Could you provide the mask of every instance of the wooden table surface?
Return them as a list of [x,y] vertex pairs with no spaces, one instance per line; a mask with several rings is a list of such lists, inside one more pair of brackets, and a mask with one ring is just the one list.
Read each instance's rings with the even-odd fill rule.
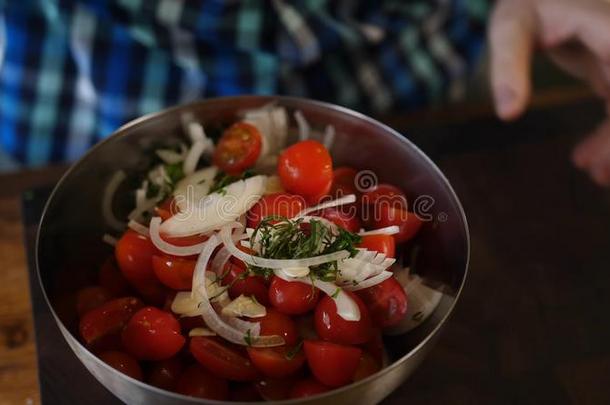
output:
[[[536,111],[519,124],[504,126],[492,120],[488,107],[413,116],[386,120],[393,126],[416,135],[415,141],[437,161],[452,183],[463,202],[470,221],[473,241],[473,256],[468,284],[454,315],[438,345],[411,380],[398,391],[413,404],[444,403],[564,403],[595,404],[610,403],[610,269],[610,206],[607,193],[593,186],[570,166],[567,156],[579,133],[594,126],[602,111],[580,90],[543,95],[536,100]],[[0,176],[0,342],[0,404],[39,403],[36,358],[20,212],[20,197],[23,190],[57,181],[64,167]]]

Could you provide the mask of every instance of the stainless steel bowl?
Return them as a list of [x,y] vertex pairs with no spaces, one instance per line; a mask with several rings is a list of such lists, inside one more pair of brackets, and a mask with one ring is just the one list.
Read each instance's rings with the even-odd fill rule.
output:
[[[447,180],[433,162],[405,137],[388,127],[368,117],[344,108],[322,102],[286,97],[239,96],[213,99],[173,108],[137,119],[120,128],[110,137],[93,148],[68,171],[57,185],[47,204],[39,227],[37,243],[37,263],[39,279],[48,304],[65,339],[86,368],[109,390],[124,402],[135,404],[187,404],[195,403],[218,404],[227,402],[205,401],[172,393],[142,383],[116,371],[98,359],[79,342],[76,330],[75,292],[84,286],[94,284],[95,275],[100,265],[111,253],[111,249],[102,243],[102,235],[109,231],[102,214],[101,203],[104,188],[112,174],[119,170],[134,171],[142,170],[148,163],[144,149],[169,136],[182,133],[180,116],[190,111],[203,122],[230,122],[240,110],[260,106],[273,100],[291,110],[300,109],[314,127],[322,128],[331,123],[336,127],[336,138],[331,151],[335,163],[373,171],[380,181],[392,183],[406,190],[410,201],[419,204],[418,210],[429,216],[430,221],[425,224],[417,239],[421,249],[416,260],[417,271],[427,282],[444,292],[441,302],[430,317],[411,333],[384,339],[392,363],[376,374],[354,384],[303,400],[282,401],[276,403],[333,404],[371,404],[379,402],[402,383],[418,366],[437,340],[440,331],[456,303],[466,277],[469,254],[468,228],[462,207]],[[115,211],[128,212],[130,201],[124,198],[114,202]]]

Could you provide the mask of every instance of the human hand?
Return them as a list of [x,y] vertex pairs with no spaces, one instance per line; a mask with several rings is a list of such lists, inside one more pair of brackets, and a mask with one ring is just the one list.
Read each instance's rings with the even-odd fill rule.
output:
[[[556,64],[569,73],[589,83],[595,93],[606,101],[610,114],[610,0],[499,0],[492,14],[489,33],[491,53],[491,84],[498,116],[505,120],[515,119],[525,110],[531,93],[530,67],[534,46],[542,47]],[[572,158],[576,166],[588,172],[596,183],[610,187],[610,120],[607,120],[584,141],[575,148]]]

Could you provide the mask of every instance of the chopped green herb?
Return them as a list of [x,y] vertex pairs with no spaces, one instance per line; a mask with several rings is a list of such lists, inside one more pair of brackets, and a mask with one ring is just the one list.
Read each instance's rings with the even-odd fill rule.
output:
[[255,175],[255,173],[251,170],[246,170],[240,175],[235,176],[227,174],[223,172],[218,172],[214,179],[214,183],[210,189],[210,193],[217,192],[222,193],[222,190],[227,186],[237,181],[241,180],[246,179]]
[[252,339],[251,330],[249,329],[248,328],[247,332],[244,337],[244,340],[248,346],[251,346],[252,344]]
[[340,287],[339,289],[338,287],[333,294],[330,296],[334,299],[336,299],[339,295],[341,291]]
[[290,349],[286,351],[286,352],[285,356],[287,360],[291,360],[301,351],[303,344],[303,340],[301,340],[297,345]]
[[164,166],[165,171],[170,181],[169,185],[173,188],[176,184],[179,181],[185,177],[184,171],[183,170],[183,166],[182,161],[174,164],[168,164]]

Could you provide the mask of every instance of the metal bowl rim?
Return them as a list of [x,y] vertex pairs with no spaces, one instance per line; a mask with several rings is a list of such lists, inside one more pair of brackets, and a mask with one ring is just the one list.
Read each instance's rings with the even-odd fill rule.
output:
[[[99,365],[142,388],[176,399],[191,401],[195,403],[220,405],[233,404],[242,404],[239,402],[211,400],[192,397],[164,390],[133,378],[117,371],[94,355],[63,325],[50,302],[40,274],[39,252],[40,238],[50,204],[60,190],[64,182],[97,151],[120,136],[124,136],[123,132],[150,120],[182,109],[186,109],[216,100],[222,100],[226,101],[247,99],[260,100],[262,104],[273,101],[278,101],[281,105],[283,100],[297,104],[312,105],[322,108],[336,111],[340,113],[376,126],[400,141],[408,144],[433,170],[447,188],[457,207],[464,225],[464,229],[466,248],[466,260],[463,277],[452,304],[434,329],[413,349],[386,367],[374,374],[357,382],[306,398],[307,400],[332,396],[336,395],[377,379],[388,373],[406,361],[422,348],[428,341],[438,333],[454,310],[464,287],[468,274],[471,246],[469,228],[465,212],[459,199],[449,181],[433,161],[406,137],[387,125],[371,117],[345,107],[326,102],[293,96],[269,96],[239,95],[235,96],[218,97],[181,104],[141,116],[123,125],[106,138],[92,147],[63,174],[53,189],[46,202],[37,229],[35,247],[35,261],[37,277],[45,301],[63,334],[67,333],[85,354],[91,358]],[[263,401],[266,403],[290,405],[300,403],[304,399],[293,399],[277,401]]]

